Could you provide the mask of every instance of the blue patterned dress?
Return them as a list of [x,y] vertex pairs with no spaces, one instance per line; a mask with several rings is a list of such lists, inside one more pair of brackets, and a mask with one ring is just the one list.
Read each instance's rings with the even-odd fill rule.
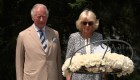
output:
[[[69,38],[68,44],[67,48],[66,59],[73,56],[75,51],[79,49],[80,48],[85,45],[85,39],[81,36],[80,32],[75,32],[77,33],[72,33]],[[85,74],[73,73],[72,76],[72,80],[100,80],[100,74]],[[100,40],[102,40],[103,39],[102,34],[95,32],[94,32],[90,39],[90,43],[93,42]],[[94,44],[90,45],[90,52],[93,53],[94,53],[94,48],[99,45],[101,44],[99,42],[98,44]],[[82,54],[85,54],[86,52],[85,48],[83,48],[78,51],[78,52]]]

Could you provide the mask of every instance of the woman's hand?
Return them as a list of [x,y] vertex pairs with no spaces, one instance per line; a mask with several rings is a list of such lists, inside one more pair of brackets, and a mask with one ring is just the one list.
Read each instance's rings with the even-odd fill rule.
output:
[[66,80],[71,80],[71,75],[67,75],[69,76],[66,76]]

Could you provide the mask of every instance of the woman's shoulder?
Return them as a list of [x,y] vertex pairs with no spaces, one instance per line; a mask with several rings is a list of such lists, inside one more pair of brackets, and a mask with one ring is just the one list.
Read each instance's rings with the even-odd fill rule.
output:
[[97,32],[93,32],[95,33],[92,35],[102,36],[102,34]]
[[98,32],[94,32],[95,35],[102,35],[102,34]]
[[102,40],[103,38],[102,34],[97,32],[94,32],[91,38],[91,39],[96,40]]
[[78,32],[74,32],[76,33],[72,33],[71,32],[70,37],[75,38],[79,37],[80,35],[80,33]]

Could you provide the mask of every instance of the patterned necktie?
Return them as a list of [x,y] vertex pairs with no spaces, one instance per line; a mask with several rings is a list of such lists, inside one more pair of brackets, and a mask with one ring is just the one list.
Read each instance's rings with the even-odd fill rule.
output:
[[47,43],[44,35],[42,30],[39,30],[40,34],[40,39],[43,47],[46,52],[47,49]]

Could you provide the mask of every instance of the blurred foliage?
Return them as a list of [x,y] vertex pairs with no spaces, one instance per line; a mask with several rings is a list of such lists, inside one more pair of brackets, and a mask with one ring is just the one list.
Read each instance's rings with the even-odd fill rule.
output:
[[140,62],[139,64],[140,58],[140,49],[139,51],[140,45],[140,41],[139,43],[140,37],[139,26],[140,26],[139,22],[140,18],[140,1],[138,0],[0,0],[0,52],[0,80],[16,80],[15,77],[15,54],[16,40],[18,33],[26,28],[32,24],[32,21],[30,15],[30,10],[35,3],[41,3],[46,4],[49,10],[49,15],[48,26],[49,26],[59,31],[61,44],[62,52],[62,58],[63,62],[65,60],[65,56],[68,38],[70,34],[77,31],[75,27],[75,22],[79,16],[79,15],[83,9],[87,8],[91,9],[96,13],[97,17],[100,21],[99,29],[97,31],[103,34],[104,38],[106,39],[110,39],[110,38],[123,40],[129,42],[133,47],[134,51],[134,55],[133,60],[135,63],[135,69],[134,73],[128,76],[117,79],[115,80],[139,80],[140,78],[139,73],[140,75]]
[[68,3],[72,9],[78,7],[76,8],[80,8],[88,1],[84,0],[76,0],[76,2],[74,3]]

